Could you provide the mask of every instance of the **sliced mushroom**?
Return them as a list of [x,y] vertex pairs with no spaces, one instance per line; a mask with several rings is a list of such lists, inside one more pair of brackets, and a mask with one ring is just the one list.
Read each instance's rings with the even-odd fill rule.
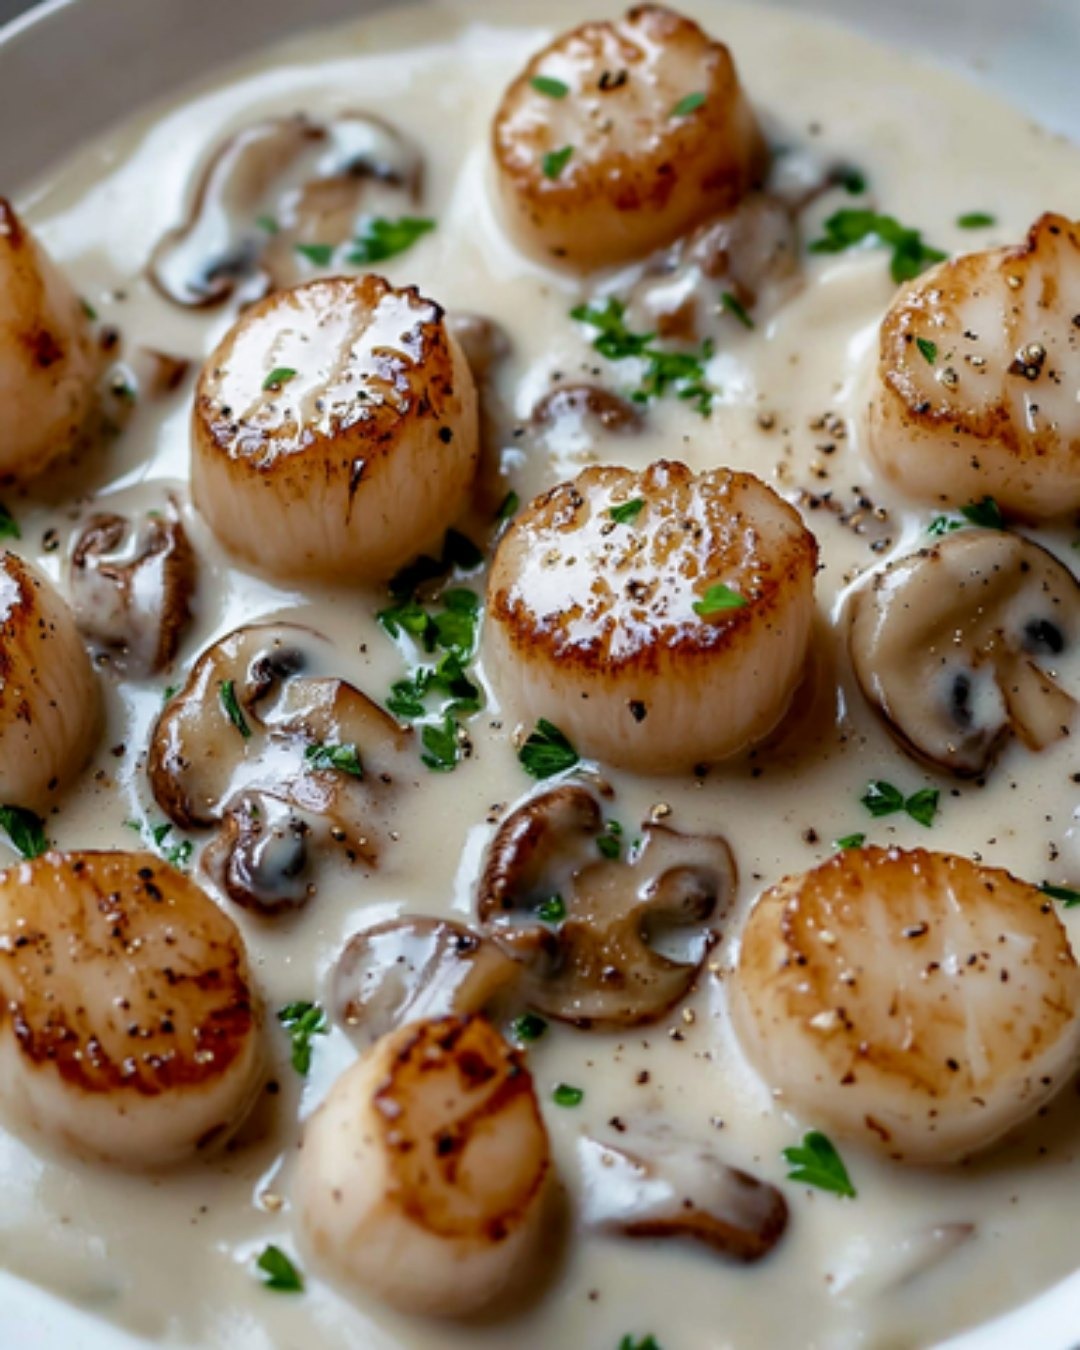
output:
[[207,868],[235,901],[271,914],[304,902],[314,886],[313,857],[320,843],[335,843],[345,861],[375,866],[388,825],[396,785],[411,769],[411,735],[355,687],[331,674],[335,651],[323,636],[300,626],[283,623],[242,628],[217,642],[197,660],[181,692],[166,706],[154,731],[147,769],[155,800],[172,821],[186,829],[223,825],[219,839],[207,850]]
[[175,657],[181,636],[191,617],[190,603],[196,584],[196,558],[174,504],[170,503],[165,512],[149,511],[136,520],[114,512],[94,515],[77,539],[72,555],[70,585],[77,626],[88,641],[116,654],[116,665],[133,676],[144,676],[167,667]]
[[[568,784],[529,800],[505,821],[492,843],[481,881],[477,906],[481,926],[503,950],[525,965],[524,998],[541,1013],[585,1027],[630,1026],[657,1019],[687,995],[716,936],[710,924],[727,909],[734,887],[734,864],[727,843],[714,836],[685,836],[663,826],[647,823],[627,862],[604,858],[596,843],[605,827],[599,804],[585,788]],[[539,911],[557,895],[564,916],[545,923]]]
[[777,1188],[723,1162],[709,1149],[666,1133],[639,1131],[626,1144],[621,1138],[618,1145],[585,1137],[577,1144],[584,1185],[583,1213],[586,1224],[597,1230],[637,1238],[685,1238],[700,1242],[727,1257],[747,1263],[758,1261],[774,1249],[786,1229],[789,1207]]
[[399,214],[418,200],[423,165],[417,148],[392,126],[371,114],[349,111],[321,124],[301,115],[262,121],[232,134],[212,155],[198,183],[187,221],[164,235],[151,256],[149,278],[167,299],[188,308],[223,304],[239,287],[242,300],[250,301],[297,280],[297,245],[338,245],[354,235],[360,210],[377,215],[381,204],[390,214]]
[[457,922],[420,916],[396,918],[353,935],[338,960],[333,977],[332,1006],[346,1026],[356,1029],[365,1042],[374,1041],[395,1028],[424,1019],[485,1012],[517,979],[521,968],[490,941]]
[[587,428],[584,424],[591,423],[606,431],[638,431],[642,424],[642,415],[638,407],[608,390],[592,384],[576,384],[556,387],[547,393],[533,408],[532,419],[534,425],[547,428],[557,427],[564,436],[568,435],[578,440]]
[[1071,663],[1075,683],[1080,635],[1080,588],[1068,569],[1045,550],[1016,534],[980,529],[962,531],[886,567],[852,600],[849,642],[854,671],[865,696],[900,742],[913,753],[962,778],[984,773],[1011,732],[1032,750],[1041,750],[1069,732],[1078,700],[1059,683],[1066,661]]

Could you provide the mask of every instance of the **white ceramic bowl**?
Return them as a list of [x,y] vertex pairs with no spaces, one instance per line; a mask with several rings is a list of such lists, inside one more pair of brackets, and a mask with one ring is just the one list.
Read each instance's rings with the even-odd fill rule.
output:
[[[0,30],[0,194],[13,194],[46,166],[150,101],[158,101],[256,49],[312,27],[343,21],[393,5],[392,0],[50,0]],[[1080,140],[1080,0],[849,0],[757,0],[761,3],[833,19],[872,37],[948,65],[998,90],[1048,127]],[[44,1350],[119,1350],[144,1344],[0,1271],[0,1346]],[[949,1342],[942,1350],[1073,1350],[1080,1344],[1080,1275],[1079,1271],[1026,1306]]]

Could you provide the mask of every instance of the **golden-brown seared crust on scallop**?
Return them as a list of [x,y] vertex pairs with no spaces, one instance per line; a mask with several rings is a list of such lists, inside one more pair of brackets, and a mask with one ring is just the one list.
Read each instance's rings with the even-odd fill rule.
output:
[[1075,400],[1080,374],[1080,226],[1060,215],[1046,214],[1034,223],[1024,244],[964,255],[938,265],[901,291],[882,323],[877,385],[871,406],[869,447],[884,474],[917,498],[956,505],[991,495],[1005,511],[1033,520],[1060,515],[1080,508],[1080,407]]
[[412,288],[396,289],[372,275],[357,278],[333,277],[277,292],[247,310],[207,361],[198,383],[194,412],[193,496],[217,535],[235,553],[274,575],[364,580],[390,575],[412,556],[437,542],[462,506],[478,458],[477,399],[467,361],[445,325],[442,309]]
[[[534,57],[505,93],[493,126],[494,157],[501,195],[510,226],[527,250],[583,269],[620,262],[666,245],[707,216],[731,208],[763,172],[765,146],[726,46],[709,38],[695,23],[659,5],[631,7],[621,21],[591,21],[561,36]],[[558,98],[544,91],[544,82],[567,91]]]

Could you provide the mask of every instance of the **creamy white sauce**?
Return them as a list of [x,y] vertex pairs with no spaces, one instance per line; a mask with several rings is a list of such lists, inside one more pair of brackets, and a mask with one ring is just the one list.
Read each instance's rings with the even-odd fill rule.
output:
[[[324,998],[334,958],[351,932],[400,911],[467,916],[492,812],[530,790],[494,704],[470,725],[474,754],[450,776],[418,771],[377,874],[337,879],[296,917],[267,921],[236,911],[267,1006],[278,1095],[267,1095],[227,1155],[163,1177],[126,1176],[53,1155],[37,1142],[0,1133],[0,1262],[102,1317],[145,1335],[208,1345],[613,1347],[624,1334],[654,1333],[664,1350],[727,1346],[901,1346],[924,1343],[1031,1297],[1080,1263],[1080,1235],[1070,1198],[1080,1185],[1077,1095],[1072,1088],[1015,1143],[982,1162],[932,1173],[886,1165],[850,1146],[843,1151],[859,1193],[852,1202],[785,1183],[781,1151],[815,1123],[790,1118],[741,1059],[726,1022],[722,981],[709,979],[688,1005],[655,1027],[618,1037],[553,1030],[529,1054],[572,1209],[582,1190],[578,1142],[613,1118],[657,1118],[787,1191],[793,1214],[788,1233],[771,1259],[747,1269],[680,1245],[572,1235],[566,1255],[536,1273],[536,1297],[513,1320],[461,1329],[409,1320],[323,1282],[292,1234],[287,1198],[299,1126],[355,1051],[340,1029],[318,1042],[311,1077],[300,1085],[272,1013],[290,998]],[[911,510],[873,477],[860,446],[865,359],[893,290],[883,252],[804,260],[807,285],[753,333],[733,325],[709,372],[723,392],[709,421],[672,400],[655,405],[643,435],[551,446],[550,456],[505,453],[522,499],[599,458],[641,467],[659,455],[753,470],[794,501],[829,490],[848,513],[864,493],[889,514],[883,523],[866,510],[863,535],[826,508],[803,509],[824,550],[818,589],[823,649],[837,654],[838,688],[796,732],[700,782],[617,779],[612,812],[632,828],[656,801],[670,803],[676,826],[725,833],[740,865],[740,899],[718,960],[729,965],[742,914],[765,885],[827,857],[833,838],[861,830],[876,842],[940,847],[977,856],[1028,878],[1080,882],[1077,754],[1068,739],[1036,757],[1011,746],[985,789],[942,782],[942,812],[930,832],[901,816],[872,822],[858,801],[869,780],[883,776],[909,792],[935,781],[898,750],[854,689],[841,649],[843,594],[858,573],[916,544],[931,512]],[[568,317],[579,287],[523,259],[499,229],[487,183],[490,117],[511,74],[556,31],[587,17],[578,0],[519,0],[513,7],[444,3],[394,11],[275,51],[128,126],[47,176],[18,203],[104,321],[122,327],[127,357],[139,343],[200,360],[231,322],[234,310],[182,313],[151,289],[141,270],[156,241],[179,220],[201,163],[229,132],[274,113],[377,110],[415,138],[428,156],[423,213],[438,217],[438,229],[380,270],[448,306],[492,315],[514,338],[500,391],[522,417],[556,378],[616,380]],[[769,113],[775,142],[810,145],[866,168],[874,202],[947,250],[1018,240],[1044,208],[1080,216],[1080,154],[982,92],[827,26],[759,8],[690,0],[682,7],[731,45],[755,106]],[[191,380],[164,403],[143,399],[121,436],[11,506],[24,530],[20,549],[62,582],[71,533],[89,498],[117,511],[185,490]],[[214,638],[258,616],[290,613],[334,638],[346,674],[377,699],[402,672],[401,657],[373,620],[383,595],[274,586],[231,565],[195,516],[188,519],[202,569],[196,621],[183,643],[180,671]],[[165,679],[123,683],[104,671],[110,721],[96,761],[47,827],[60,847],[131,846],[130,817],[160,820],[140,768]],[[264,1291],[251,1264],[269,1240],[297,1256],[309,1283],[302,1298]],[[940,1260],[899,1288],[890,1286],[922,1233]],[[558,1081],[585,1088],[583,1104],[569,1111],[549,1103]],[[975,234],[955,228],[957,215],[989,210],[999,223]],[[1042,530],[1038,539],[1073,562],[1068,532]],[[853,203],[838,193],[808,215],[808,238],[825,211]],[[974,1224],[973,1236],[954,1244],[955,1224]]]

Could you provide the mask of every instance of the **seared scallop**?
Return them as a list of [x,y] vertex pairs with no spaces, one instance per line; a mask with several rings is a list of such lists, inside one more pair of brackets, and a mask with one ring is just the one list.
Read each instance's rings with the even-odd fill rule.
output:
[[69,608],[48,580],[10,551],[0,556],[0,801],[40,810],[83,768],[92,751],[101,721],[101,701],[97,680]]
[[762,173],[765,145],[727,47],[706,35],[694,22],[658,5],[639,5],[617,22],[589,22],[559,37],[537,54],[506,91],[493,126],[495,168],[505,215],[516,238],[528,252],[584,269],[623,262],[668,244],[712,214],[731,208]]
[[1080,972],[1052,903],[1042,892],[1004,872],[949,854],[869,848],[846,850],[807,874],[787,879],[763,895],[747,919],[739,962],[729,986],[736,1029],[749,1057],[784,1105],[824,1131],[859,1140],[896,1159],[917,1163],[949,1162],[991,1145],[1030,1116],[1070,1079],[1080,1061]]
[[454,1016],[411,1024],[385,1035],[336,1082],[326,1102],[307,1124],[302,1143],[295,1197],[303,1229],[317,1259],[377,1297],[410,1313],[458,1317],[483,1309],[527,1271],[535,1278],[550,1161],[548,1140],[529,1073],[521,1056],[483,1018]]
[[35,240],[7,201],[0,197],[0,405],[4,409],[0,451],[0,481],[26,481],[40,474],[54,461],[74,448],[93,408],[99,360],[90,324],[81,302],[61,271]]
[[959,505],[989,495],[1006,511],[1033,521],[1074,512],[1080,507],[1080,330],[1080,225],[1050,213],[1035,222],[1024,244],[961,256],[936,266],[901,291],[882,324],[876,387],[870,410],[869,449],[883,474],[911,495],[930,502]]
[[134,1168],[170,1164],[227,1135],[251,1103],[261,1062],[259,1024],[243,943],[235,926],[192,881],[151,854],[113,852],[50,853],[0,874],[0,1095],[5,1110],[40,1133],[80,1154]]
[[804,670],[815,610],[813,589],[818,547],[794,510],[754,476],[721,468],[696,476],[683,464],[660,461],[639,474],[620,467],[593,467],[538,498],[516,518],[500,543],[489,579],[485,646],[489,670],[505,702],[528,723],[543,718],[559,726],[582,754],[637,771],[667,773],[730,757],[765,736],[781,719]]
[[192,478],[194,501],[224,546],[257,568],[279,576],[364,581],[387,577],[424,549],[435,546],[464,503],[478,460],[478,401],[466,358],[447,328],[441,308],[411,288],[396,290],[378,276],[328,278],[273,294],[246,311],[211,355],[200,376],[194,408]]

